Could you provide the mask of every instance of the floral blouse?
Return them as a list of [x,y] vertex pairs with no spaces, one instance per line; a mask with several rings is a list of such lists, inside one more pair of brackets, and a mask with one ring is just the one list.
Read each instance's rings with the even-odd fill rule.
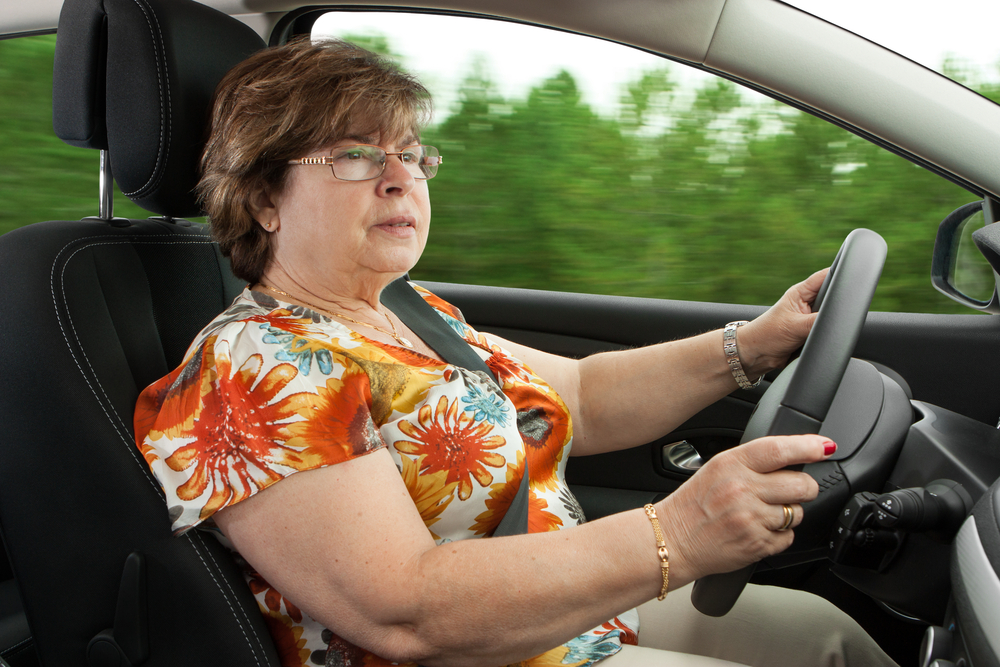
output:
[[[563,477],[573,434],[568,408],[552,388],[494,341],[468,326],[457,309],[417,286],[418,291],[467,342],[489,355],[486,361],[503,390],[481,373],[457,367],[404,348],[370,340],[320,313],[248,289],[198,335],[178,368],[143,391],[138,401],[134,423],[138,445],[165,492],[176,535],[198,526],[215,531],[212,515],[297,472],[333,465],[387,447],[425,524],[437,544],[491,536],[517,492],[527,460],[529,473],[528,532],[553,531],[583,523],[584,515]],[[395,665],[339,638],[274,589],[242,559],[238,558],[285,665]],[[622,643],[636,643],[639,615],[633,610],[522,664],[537,667],[563,665],[588,666],[619,651]]]

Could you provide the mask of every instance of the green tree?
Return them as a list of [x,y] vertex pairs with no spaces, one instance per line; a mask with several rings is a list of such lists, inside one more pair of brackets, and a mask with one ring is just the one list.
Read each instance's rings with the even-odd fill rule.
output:
[[[975,197],[953,184],[819,118],[770,102],[752,102],[727,80],[713,79],[692,91],[678,87],[668,68],[645,72],[621,89],[621,113],[614,119],[600,117],[583,100],[574,78],[564,71],[535,85],[523,100],[505,99],[493,85],[486,60],[472,62],[454,111],[423,137],[446,155],[441,175],[429,184],[435,213],[431,241],[414,274],[418,278],[584,292],[762,304],[773,302],[788,285],[830,262],[846,233],[862,225],[880,232],[890,245],[887,263],[873,308],[933,312],[969,312],[929,287],[929,267],[936,226],[949,212]],[[51,76],[54,36],[0,40],[0,130],[5,140],[0,149],[0,233],[38,220],[76,218],[97,213],[97,152],[65,146],[51,131]],[[947,66],[985,96],[1000,102],[1000,82],[952,63]],[[353,35],[347,39],[405,65],[383,35]],[[118,194],[115,214],[132,217],[148,215]]]

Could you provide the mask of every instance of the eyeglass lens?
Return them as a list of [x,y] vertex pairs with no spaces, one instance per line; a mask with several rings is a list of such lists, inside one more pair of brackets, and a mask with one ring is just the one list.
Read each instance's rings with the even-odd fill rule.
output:
[[[342,146],[333,150],[330,164],[334,174],[338,179],[352,181],[376,179],[383,171],[388,156],[385,150],[377,146],[365,145]],[[407,147],[391,155],[397,155],[408,172],[414,179],[430,179],[436,175],[440,161],[439,151],[433,146],[418,145]]]

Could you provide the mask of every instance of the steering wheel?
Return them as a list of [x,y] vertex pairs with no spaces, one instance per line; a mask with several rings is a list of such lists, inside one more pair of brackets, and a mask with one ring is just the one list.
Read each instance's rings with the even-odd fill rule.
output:
[[[819,312],[799,358],[790,362],[761,398],[746,428],[741,443],[767,435],[818,433],[832,436],[839,449],[829,460],[803,467],[820,484],[820,495],[805,505],[804,521],[797,527],[794,545],[776,557],[784,565],[823,558],[832,524],[851,495],[852,487],[880,485],[887,477],[909,423],[908,403],[903,396],[907,415],[899,415],[899,396],[886,397],[894,392],[872,365],[851,358],[884,264],[887,245],[880,235],[867,229],[856,229],[846,237],[812,306]],[[692,594],[693,605],[707,615],[722,616],[732,608],[755,569],[756,563],[734,572],[706,576],[696,582]]]

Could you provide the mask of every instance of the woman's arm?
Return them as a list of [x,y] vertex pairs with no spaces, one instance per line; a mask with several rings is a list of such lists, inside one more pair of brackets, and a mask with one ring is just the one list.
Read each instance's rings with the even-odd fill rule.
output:
[[[435,546],[388,452],[381,450],[341,464],[296,474],[215,515],[219,526],[239,551],[269,583],[321,623],[352,643],[393,661],[414,660],[426,665],[504,665],[540,654],[657,595],[662,583],[651,523],[642,510],[634,510],[561,531],[490,539],[472,539]],[[788,547],[792,532],[774,532],[784,519],[780,503],[798,503],[814,498],[819,488],[808,475],[781,470],[788,465],[821,460],[828,454],[819,435],[762,439],[713,458],[690,482],[656,506],[670,552],[671,590],[707,573],[732,570]]]
[[[722,334],[721,329],[689,338],[631,350],[597,354],[578,360],[553,355],[507,341],[502,343],[557,390],[570,409],[574,423],[573,455],[585,455],[618,450],[649,442],[671,431],[700,410],[732,392],[737,386],[724,354]],[[747,376],[752,380],[785,363],[789,355],[802,344],[815,318],[809,307],[826,275],[826,269],[791,287],[777,304],[738,332],[739,355]]]

